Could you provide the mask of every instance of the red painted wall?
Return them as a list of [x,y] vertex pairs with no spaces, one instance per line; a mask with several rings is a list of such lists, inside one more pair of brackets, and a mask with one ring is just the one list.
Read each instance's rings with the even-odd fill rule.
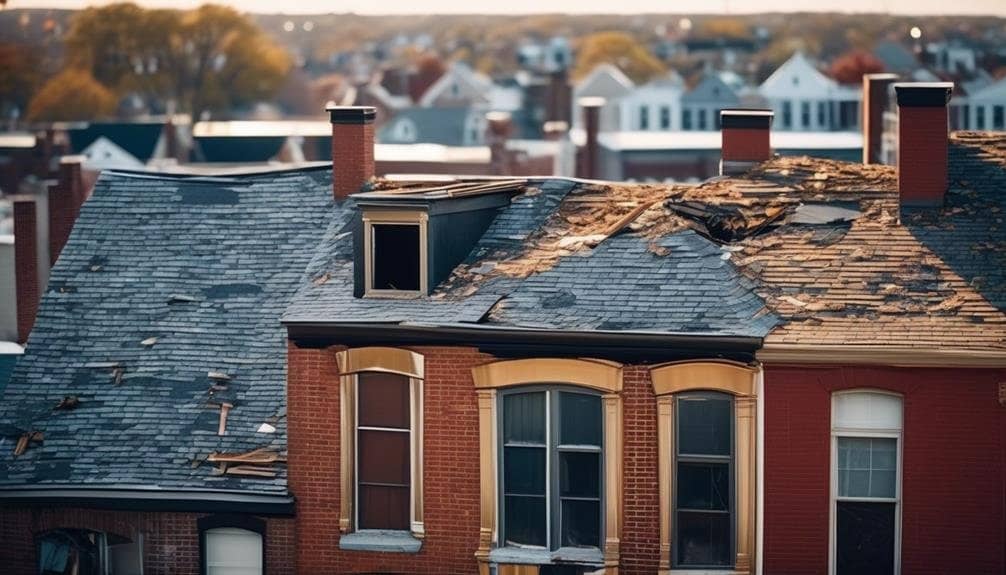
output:
[[[199,574],[199,538],[197,519],[207,514],[109,511],[75,508],[3,508],[0,512],[0,571],[5,575],[36,575],[37,563],[34,535],[58,528],[81,528],[117,534],[132,539],[135,532],[143,532],[144,574],[149,575]],[[290,518],[266,518],[266,565],[269,575],[294,575],[294,520]]]
[[831,393],[835,391],[854,388],[882,389],[904,394],[903,464],[902,574],[978,574],[1001,575],[1006,570],[1006,409],[998,404],[998,382],[1006,379],[1006,371],[851,367],[820,368],[767,366],[765,372],[765,501],[764,566],[766,574],[827,574],[828,566]]

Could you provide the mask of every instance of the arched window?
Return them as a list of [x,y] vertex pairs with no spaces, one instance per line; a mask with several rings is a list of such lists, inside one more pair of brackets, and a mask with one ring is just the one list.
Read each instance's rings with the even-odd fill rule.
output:
[[902,397],[891,393],[868,390],[841,391],[833,395],[832,410],[831,501],[831,523],[830,570],[835,575],[860,574],[896,575],[899,571],[900,546],[901,484],[900,479],[903,418]]
[[264,574],[265,558],[265,521],[249,516],[215,515],[198,519],[201,550],[201,575],[260,575]]

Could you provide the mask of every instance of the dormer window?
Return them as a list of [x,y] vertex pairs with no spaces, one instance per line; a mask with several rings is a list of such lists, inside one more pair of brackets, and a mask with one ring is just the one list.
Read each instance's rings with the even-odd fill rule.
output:
[[427,257],[427,215],[425,211],[366,210],[363,214],[366,296],[416,297],[427,293],[426,265]]

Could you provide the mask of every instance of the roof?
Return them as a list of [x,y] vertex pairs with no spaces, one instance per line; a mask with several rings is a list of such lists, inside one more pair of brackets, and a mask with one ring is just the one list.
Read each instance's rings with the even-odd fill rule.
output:
[[[315,245],[321,240],[332,207],[330,166],[224,178],[191,177],[103,172],[52,272],[33,331],[0,404],[0,489],[29,484],[33,487],[69,484],[106,488],[135,484],[163,490],[233,490],[255,494],[287,494],[284,466],[274,466],[275,477],[215,475],[216,465],[204,461],[213,452],[241,452],[262,447],[279,452],[285,449],[286,337],[278,318],[296,288]],[[20,434],[38,431],[45,437],[16,458],[11,453]],[[211,400],[210,388],[217,384],[212,400],[233,402],[224,437],[217,435],[220,410]],[[275,433],[258,433],[263,422],[275,426]]]
[[[712,150],[718,153],[722,145],[722,135],[720,131],[623,131],[619,132],[601,132],[598,137],[600,144],[607,149],[617,151],[689,150]],[[772,131],[770,136],[772,148],[778,151],[845,150],[862,150],[863,138],[861,132],[800,132]],[[573,129],[570,136],[574,142],[582,146],[585,131]]]
[[838,83],[818,70],[803,53],[798,51],[772,73],[759,87],[759,93],[768,98],[793,98],[801,96],[820,95],[827,95],[839,88]]
[[67,128],[67,131],[73,153],[81,153],[95,141],[103,137],[110,141],[144,163],[150,160],[154,154],[165,125],[163,121],[151,122],[93,122],[80,126]]

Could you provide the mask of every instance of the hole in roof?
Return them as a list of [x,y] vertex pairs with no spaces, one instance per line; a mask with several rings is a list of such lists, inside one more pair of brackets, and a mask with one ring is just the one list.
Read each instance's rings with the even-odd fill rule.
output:
[[793,224],[816,225],[849,222],[857,219],[862,215],[857,202],[831,202],[827,203],[805,203],[798,206],[788,221]]
[[420,229],[418,225],[406,224],[376,224],[372,225],[373,243],[372,263],[373,267],[373,282],[372,289],[381,290],[418,291],[420,287]]

